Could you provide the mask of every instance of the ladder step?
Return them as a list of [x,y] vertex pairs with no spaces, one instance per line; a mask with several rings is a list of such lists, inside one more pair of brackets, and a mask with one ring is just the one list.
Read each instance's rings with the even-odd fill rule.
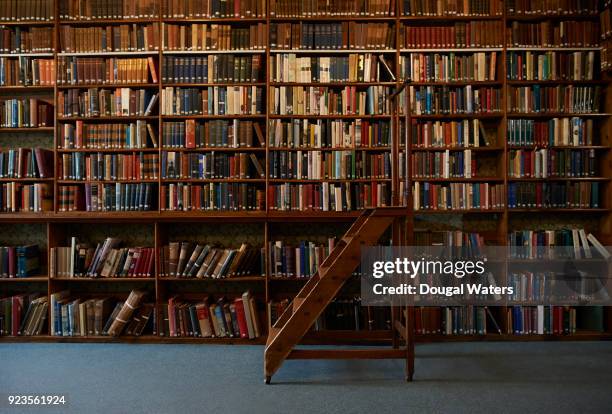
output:
[[293,300],[292,305],[293,309],[293,313],[296,313],[299,309],[299,308],[305,300],[305,298],[299,297],[295,297]]
[[289,354],[287,359],[401,359],[406,358],[407,351],[404,349],[391,349],[387,348],[385,349],[293,349]]

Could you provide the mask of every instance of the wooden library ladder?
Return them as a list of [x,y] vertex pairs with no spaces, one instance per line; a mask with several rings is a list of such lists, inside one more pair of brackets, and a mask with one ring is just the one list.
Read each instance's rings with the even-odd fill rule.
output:
[[395,220],[405,214],[405,206],[365,209],[337,244],[320,266],[317,273],[310,278],[270,330],[266,344],[264,361],[265,383],[269,384],[272,377],[286,359],[406,359],[406,379],[411,382],[414,370],[414,346],[413,335],[410,329],[411,318],[406,318],[407,324],[403,325],[397,320],[392,329],[403,329],[400,335],[404,338],[405,347],[369,349],[327,349],[294,349],[327,306],[332,301],[360,263],[361,251],[362,246],[371,246],[377,244],[380,238]]

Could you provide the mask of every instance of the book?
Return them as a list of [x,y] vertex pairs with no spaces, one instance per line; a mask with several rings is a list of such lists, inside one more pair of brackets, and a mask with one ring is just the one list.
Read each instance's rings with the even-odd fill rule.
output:
[[80,85],[85,86],[93,84],[139,84],[155,82],[154,75],[154,67],[151,67],[148,58],[98,57],[59,56],[57,60],[57,85]]
[[[0,27],[0,53],[51,53],[54,51],[53,42],[53,27],[36,27],[18,26],[16,27]],[[0,15],[0,22],[4,19]]]
[[572,146],[576,147],[597,145],[593,119],[578,117],[554,118],[545,121],[541,121],[526,119],[508,119],[507,134],[507,141],[509,145],[518,146],[552,147],[563,146]]
[[0,178],[53,178],[53,155],[52,151],[42,148],[16,148],[14,149],[8,149],[0,152]]
[[370,17],[385,16],[393,16],[395,13],[395,1],[388,2],[381,0],[374,0],[370,1],[360,0],[332,0],[324,2],[303,2],[295,3],[290,0],[274,0],[270,5],[270,12],[271,16],[280,17],[303,17],[326,16],[366,16]]
[[56,84],[56,67],[55,60],[51,59],[35,58],[27,56],[14,57],[0,57],[0,86],[45,86],[50,87]]
[[156,191],[156,184],[152,183],[123,183],[119,182],[112,184],[107,184],[91,182],[86,182],[83,186],[77,185],[61,185],[59,188],[59,211],[87,211],[92,212],[115,211],[150,211],[156,208],[154,202]]
[[418,115],[451,114],[468,114],[497,113],[501,112],[502,98],[502,91],[500,88],[486,87],[475,87],[469,85],[464,87],[414,86],[410,86],[408,91],[410,95],[411,110],[413,114]]
[[582,52],[584,51],[565,52],[549,51],[543,52],[521,51],[514,51],[508,53],[506,60],[507,70],[507,76],[509,80],[527,80],[531,81],[536,80],[546,81],[551,80],[574,80],[579,81],[595,79],[597,73],[595,64],[596,60],[596,56],[594,51]]
[[72,152],[70,153],[62,153],[58,161],[61,180],[103,181],[122,180],[154,180],[158,178],[159,158],[158,154],[138,152],[129,154],[95,153]]
[[551,149],[524,150],[520,149],[508,151],[508,177],[517,178],[555,178],[562,177],[573,178],[596,177],[596,159],[594,150],[577,150],[565,149],[561,150]]
[[35,292],[30,294],[23,294],[5,297],[0,297],[0,336],[30,336],[41,335],[45,327],[46,320],[47,298]]
[[242,18],[246,17],[251,18],[262,18],[266,16],[266,2],[262,0],[227,0],[222,3],[212,0],[195,0],[187,2],[185,1],[179,2],[164,2],[162,9],[162,17],[173,18],[206,18],[210,19],[219,18]]
[[498,16],[502,14],[504,9],[502,0],[487,0],[481,1],[459,0],[423,1],[401,0],[399,2],[401,15],[411,16]]
[[141,306],[140,305],[147,293],[145,291],[137,290],[132,290],[120,309],[114,317],[111,317],[112,321],[107,332],[109,336],[119,336],[134,314],[134,311]]
[[150,123],[144,120],[139,120],[135,122],[125,123],[86,123],[82,120],[78,120],[73,123],[64,123],[58,130],[58,147],[62,149],[135,149],[156,148],[156,138],[151,133],[149,129]]
[[219,148],[257,148],[266,144],[259,141],[259,137],[255,142],[253,136],[258,136],[257,129],[261,130],[260,124],[254,121],[241,120],[235,119],[233,120],[212,120],[204,122],[197,122],[194,120],[189,120],[182,122],[164,122],[162,133],[162,144],[164,148],[187,148],[191,149],[200,148],[214,149]]

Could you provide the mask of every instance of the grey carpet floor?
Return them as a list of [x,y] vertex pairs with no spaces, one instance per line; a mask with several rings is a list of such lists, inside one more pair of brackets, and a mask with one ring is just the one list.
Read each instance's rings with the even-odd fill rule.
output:
[[[556,343],[531,342],[527,343],[453,343],[418,345],[415,382],[405,383],[403,361],[288,361],[274,377],[272,385],[264,386],[262,368],[263,347],[258,346],[79,344],[0,344],[0,413],[32,412],[87,413],[370,413],[538,413],[551,412],[608,413],[612,411],[612,342],[570,342]],[[28,409],[9,407],[6,402],[7,394],[41,394],[65,394],[68,402],[66,407]]]

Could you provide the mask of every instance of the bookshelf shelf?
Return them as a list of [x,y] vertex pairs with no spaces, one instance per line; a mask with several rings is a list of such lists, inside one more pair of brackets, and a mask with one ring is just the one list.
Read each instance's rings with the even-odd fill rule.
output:
[[388,54],[395,54],[395,49],[271,49],[269,53],[283,53],[285,54],[289,53],[298,54],[315,54],[319,55],[334,54],[361,54],[365,53]]
[[0,58],[22,57],[51,57],[51,58],[55,55],[52,53],[44,53],[28,52],[25,52],[21,53],[0,53]]
[[565,51],[569,52],[574,51],[599,51],[602,49],[599,47],[530,47],[532,46],[510,47],[510,46],[505,49],[508,51]]
[[0,127],[0,133],[45,133],[52,132],[54,131],[54,127],[26,127],[16,128]]
[[61,84],[56,87],[60,90],[67,89],[78,89],[101,88],[122,88],[126,87],[133,88],[159,88],[159,84],[149,83],[87,83],[83,84]]
[[608,117],[612,116],[612,114],[606,113],[578,113],[556,112],[550,112],[538,113],[540,112],[522,113],[509,112],[505,115],[510,118],[548,118],[571,117],[586,117],[591,118],[602,117]]
[[44,283],[48,282],[49,278],[45,276],[37,276],[33,277],[24,277],[6,278],[4,277],[0,278],[0,283]]
[[204,50],[190,51],[184,50],[164,51],[163,54],[166,55],[198,55],[221,54],[230,54],[234,55],[247,54],[265,54],[266,52],[265,50],[257,49],[239,49],[235,50]]
[[155,277],[107,277],[109,278],[101,277],[82,277],[66,278],[57,277],[49,279],[54,282],[69,283],[155,283]]
[[86,57],[92,57],[92,55],[99,56],[134,56],[134,54],[141,56],[158,56],[160,52],[156,51],[123,51],[119,52],[111,51],[104,52],[58,52],[57,55],[59,57],[81,56]]
[[489,52],[500,52],[505,49],[502,47],[488,47],[484,48],[476,47],[466,47],[462,48],[404,48],[400,49],[400,53],[466,53]]
[[[47,243],[54,247],[68,236],[69,227],[117,226],[129,233],[134,226],[147,228],[158,266],[160,248],[181,232],[174,227],[238,226],[257,227],[256,234],[267,254],[269,242],[284,238],[273,233],[279,229],[298,232],[301,226],[312,227],[312,232],[323,237],[336,226],[349,226],[361,211],[277,210],[269,198],[268,190],[281,184],[291,185],[329,183],[379,184],[397,197],[417,183],[488,183],[502,186],[507,200],[508,184],[516,182],[599,182],[603,208],[567,208],[541,209],[501,207],[477,210],[415,210],[411,198],[395,204],[406,204],[401,216],[406,220],[406,243],[417,240],[415,227],[427,223],[459,226],[462,230],[485,223],[499,244],[507,244],[507,234],[521,221],[537,217],[537,221],[547,221],[551,216],[592,221],[603,241],[611,240],[612,224],[608,198],[612,173],[610,169],[610,138],[598,130],[607,131],[611,126],[610,79],[595,72],[593,80],[511,80],[507,65],[510,52],[599,52],[601,47],[529,47],[501,46],[507,39],[495,40],[496,47],[395,48],[314,49],[286,48],[272,44],[270,24],[329,23],[355,22],[390,24],[393,45],[412,44],[403,39],[405,27],[445,26],[493,23],[507,30],[512,22],[529,22],[577,20],[588,22],[597,20],[597,15],[519,15],[509,12],[497,15],[424,15],[418,16],[400,15],[398,3],[393,15],[278,16],[258,17],[163,16],[96,19],[70,19],[55,12],[56,19],[49,21],[0,21],[0,25],[11,27],[49,27],[55,33],[55,53],[40,52],[5,53],[0,56],[15,60],[20,57],[53,59],[56,63],[71,61],[63,58],[147,58],[156,73],[148,73],[150,82],[104,82],[99,79],[76,84],[0,86],[6,97],[43,96],[76,90],[129,88],[146,90],[148,94],[160,93],[154,116],[70,117],[55,117],[55,126],[32,128],[0,128],[1,139],[54,138],[45,146],[53,148],[55,178],[0,179],[0,183],[9,182],[53,184],[54,204],[49,212],[0,213],[1,226],[26,224],[41,228]],[[384,139],[367,141],[385,144],[380,146],[360,147],[353,143],[345,147],[277,147],[270,144],[275,121],[284,125],[322,122],[355,128],[370,121],[370,128],[404,122],[403,103],[398,109],[374,115],[274,114],[269,105],[270,88],[281,87],[346,88],[355,86],[361,94],[367,87],[380,86],[392,90],[401,86],[402,60],[412,53],[467,59],[474,53],[497,54],[496,76],[490,81],[411,82],[412,86],[459,88],[470,86],[496,89],[501,92],[501,111],[488,113],[411,114],[411,122],[445,125],[455,121],[480,121],[486,139],[477,147],[420,147],[412,140],[407,149],[410,155],[429,156],[448,150],[453,156],[470,149],[472,158],[478,160],[478,174],[470,178],[435,178],[417,177],[406,163],[408,179],[400,176],[398,165],[405,160],[404,130],[394,126]],[[214,152],[223,157],[233,157],[240,153],[256,156],[266,171],[265,178],[252,178],[113,180],[62,180],[59,163],[63,155],[86,154],[158,156],[161,171],[161,158],[171,152],[182,157]],[[543,148],[536,145],[506,145],[506,124],[509,119],[532,119],[545,123],[549,118],[591,118],[595,120],[594,145],[546,147],[562,150],[597,150],[597,177],[515,178],[508,176],[507,165],[510,150]],[[221,290],[241,289],[245,284],[262,291],[263,303],[295,290],[309,278],[276,278],[269,274],[220,279],[163,277],[156,268],[154,278],[79,278],[61,279],[44,276],[25,278],[0,278],[0,287],[12,291],[35,287],[48,294],[70,288],[84,292],[95,291],[98,284],[109,290],[126,290],[134,283],[155,293],[155,305],[160,305],[174,290],[195,296],[221,284]],[[383,55],[393,75],[370,82],[273,82],[271,62],[278,54],[294,54],[298,57],[341,57],[347,60],[351,54]],[[381,157],[389,155],[391,178],[327,179],[294,179],[272,178],[270,162],[274,151],[297,157],[296,152],[316,151],[329,158],[341,151],[354,152],[356,157]],[[263,91],[261,113],[232,115],[199,114],[163,115],[161,92],[168,87],[190,89],[207,88],[256,87]],[[88,183],[137,183],[154,184],[153,210],[116,212],[59,211],[59,186],[74,185],[81,189]],[[505,106],[510,88],[531,85],[555,86],[559,85],[600,86],[606,101],[598,113],[515,113]],[[219,46],[222,50],[164,50],[162,24],[189,25],[197,23],[243,29],[263,22],[268,34],[263,48],[226,50],[227,46]],[[103,51],[84,53],[60,51],[60,31],[64,28],[104,28],[140,24],[160,24],[158,47],[147,47],[147,51]],[[262,192],[264,210],[201,210],[171,211],[164,208],[161,189],[177,183],[193,188],[235,183]],[[153,148],[61,148],[61,130],[78,121],[94,124],[146,121],[157,135],[160,146]],[[262,59],[257,82],[210,82],[188,83],[167,81],[165,64],[177,58],[208,55],[221,60],[233,54],[236,59]],[[213,122],[251,121],[260,128],[261,142],[252,131],[253,147],[200,147],[192,148],[164,146],[163,132],[167,124],[193,120],[199,131],[212,127]],[[40,335],[32,337],[1,337],[0,341],[265,344],[265,335],[258,339],[224,338],[162,337],[155,335],[136,337],[60,337]],[[612,339],[612,323],[606,332],[579,332],[573,335],[418,335],[417,342],[456,341],[511,341]],[[393,338],[392,330],[356,331],[326,331],[308,333],[305,343],[356,341],[389,343]],[[481,159],[495,167],[481,171]],[[42,254],[43,268],[47,268],[49,255]],[[362,44],[383,45],[382,41]]]

